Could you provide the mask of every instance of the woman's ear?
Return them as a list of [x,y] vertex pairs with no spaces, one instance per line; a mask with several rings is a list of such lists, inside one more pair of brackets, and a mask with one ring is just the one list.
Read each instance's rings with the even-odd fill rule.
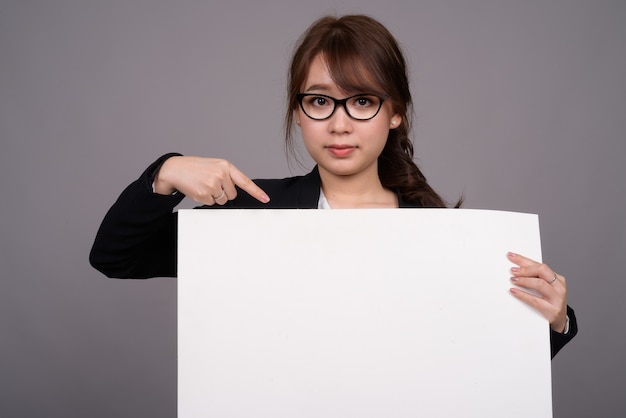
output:
[[398,114],[394,114],[391,119],[390,122],[390,129],[394,129],[398,127],[400,123],[401,119],[401,116]]

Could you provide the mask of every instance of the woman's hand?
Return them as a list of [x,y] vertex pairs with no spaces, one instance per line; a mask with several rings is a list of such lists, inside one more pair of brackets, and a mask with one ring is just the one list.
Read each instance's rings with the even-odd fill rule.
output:
[[538,310],[549,322],[552,330],[562,333],[565,331],[567,320],[567,300],[566,281],[564,276],[559,275],[551,269],[548,265],[534,261],[530,259],[514,253],[507,253],[508,259],[518,266],[511,268],[512,276],[511,281],[520,287],[535,291],[539,296],[524,291],[516,288],[511,288],[511,293],[517,298]]
[[175,156],[166,160],[161,167],[154,180],[154,189],[156,193],[167,195],[178,191],[200,203],[208,205],[216,204],[223,205],[237,196],[236,185],[261,202],[266,203],[270,200],[266,193],[261,189],[249,178],[228,161],[221,159],[186,156]]

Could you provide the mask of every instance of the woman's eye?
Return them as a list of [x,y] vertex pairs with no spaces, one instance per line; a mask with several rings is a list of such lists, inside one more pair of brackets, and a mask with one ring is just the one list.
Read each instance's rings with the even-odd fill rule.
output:
[[373,102],[367,97],[358,97],[354,99],[354,105],[360,107],[365,107],[371,105],[372,105]]
[[311,101],[314,106],[316,106],[320,107],[325,106],[328,104],[328,100],[326,98],[322,97],[313,97]]

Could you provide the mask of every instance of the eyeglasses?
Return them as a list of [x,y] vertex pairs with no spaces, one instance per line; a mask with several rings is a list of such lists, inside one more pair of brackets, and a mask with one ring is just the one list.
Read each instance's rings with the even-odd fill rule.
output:
[[360,94],[341,99],[337,99],[327,95],[310,93],[300,93],[295,96],[306,116],[314,120],[325,120],[331,117],[334,113],[338,105],[342,106],[350,118],[361,121],[369,120],[375,117],[381,109],[384,99],[375,95],[367,94]]

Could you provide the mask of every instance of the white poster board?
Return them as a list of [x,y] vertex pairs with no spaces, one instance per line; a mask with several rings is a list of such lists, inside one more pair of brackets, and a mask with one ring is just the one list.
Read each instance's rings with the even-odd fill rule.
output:
[[545,318],[512,296],[507,250],[538,260],[542,259],[537,215],[493,211],[432,209],[370,210],[182,210],[179,215],[178,310],[178,418],[213,417],[361,417],[552,417],[549,327]]

